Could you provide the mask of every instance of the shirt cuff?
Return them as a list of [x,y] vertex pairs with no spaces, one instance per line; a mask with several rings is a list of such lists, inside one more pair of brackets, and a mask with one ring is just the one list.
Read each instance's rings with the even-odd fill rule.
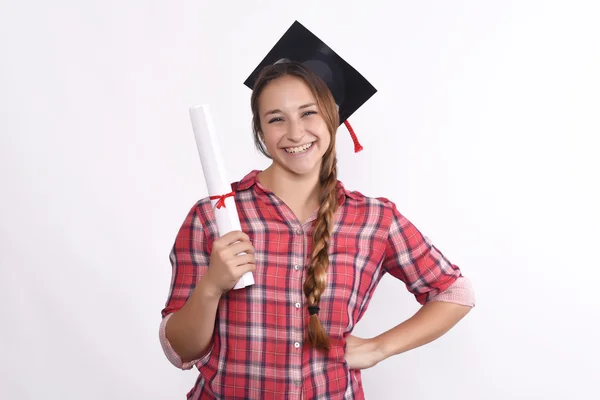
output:
[[179,355],[175,351],[170,344],[166,336],[166,325],[169,319],[173,314],[169,314],[162,319],[159,329],[159,336],[162,348],[164,353],[169,361],[176,367],[183,370],[189,370],[202,359],[198,359],[183,363]]
[[444,291],[432,297],[429,301],[437,301],[448,302],[471,307],[475,307],[475,301],[474,290],[471,281],[467,277],[461,276],[449,287]]

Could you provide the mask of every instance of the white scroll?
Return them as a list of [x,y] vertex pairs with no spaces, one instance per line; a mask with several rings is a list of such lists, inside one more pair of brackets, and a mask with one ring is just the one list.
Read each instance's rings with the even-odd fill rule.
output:
[[[209,196],[220,196],[228,194],[232,191],[231,186],[226,175],[226,170],[209,107],[206,103],[189,109],[194,133]],[[217,208],[218,199],[211,200],[215,216],[219,234],[221,236],[233,230],[242,230],[234,197],[232,196],[224,198],[224,206]],[[254,278],[251,272],[246,272],[234,286],[234,289],[240,289],[254,284]]]

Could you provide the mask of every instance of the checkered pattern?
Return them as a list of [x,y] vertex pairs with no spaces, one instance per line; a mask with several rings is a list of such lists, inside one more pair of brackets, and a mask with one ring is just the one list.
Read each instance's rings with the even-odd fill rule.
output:
[[[402,281],[422,305],[448,288],[462,275],[459,268],[448,261],[396,208],[394,203],[384,198],[371,198],[346,190],[340,181],[337,187],[340,207],[336,213],[330,248],[330,262],[327,288],[321,298],[319,316],[332,341],[332,349],[325,355],[304,343],[305,328],[309,318],[303,287],[312,247],[311,231],[315,221],[316,211],[304,224],[300,223],[286,204],[256,180],[259,171],[253,171],[234,186],[236,201],[243,231],[249,235],[255,249],[257,269],[254,275],[255,285],[242,289],[230,291],[223,296],[219,304],[212,350],[208,355],[181,368],[190,368],[194,363],[200,372],[196,385],[188,394],[188,399],[364,399],[360,370],[349,370],[344,358],[345,340],[365,312],[378,283],[386,272]],[[178,233],[171,254],[173,276],[168,299],[162,314],[165,319],[184,305],[198,281],[207,271],[212,244],[218,234],[210,199],[201,200],[191,209]]]

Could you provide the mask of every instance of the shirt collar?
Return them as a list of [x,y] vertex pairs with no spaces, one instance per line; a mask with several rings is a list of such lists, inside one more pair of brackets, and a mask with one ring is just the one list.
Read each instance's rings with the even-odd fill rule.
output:
[[[257,183],[257,176],[262,170],[253,170],[249,173],[239,181],[231,184],[231,187],[234,192],[238,192],[246,190],[250,188]],[[340,205],[344,203],[345,199],[349,197],[355,200],[359,200],[363,197],[360,193],[356,192],[348,191],[340,180],[337,180],[337,186],[338,200]]]

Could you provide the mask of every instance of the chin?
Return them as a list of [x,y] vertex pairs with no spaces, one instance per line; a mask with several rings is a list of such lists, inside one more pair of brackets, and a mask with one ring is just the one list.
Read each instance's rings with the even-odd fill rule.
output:
[[301,176],[304,175],[309,176],[315,173],[318,175],[320,170],[321,163],[319,162],[304,163],[299,165],[294,163],[289,163],[278,161],[279,166],[285,170],[295,175]]

